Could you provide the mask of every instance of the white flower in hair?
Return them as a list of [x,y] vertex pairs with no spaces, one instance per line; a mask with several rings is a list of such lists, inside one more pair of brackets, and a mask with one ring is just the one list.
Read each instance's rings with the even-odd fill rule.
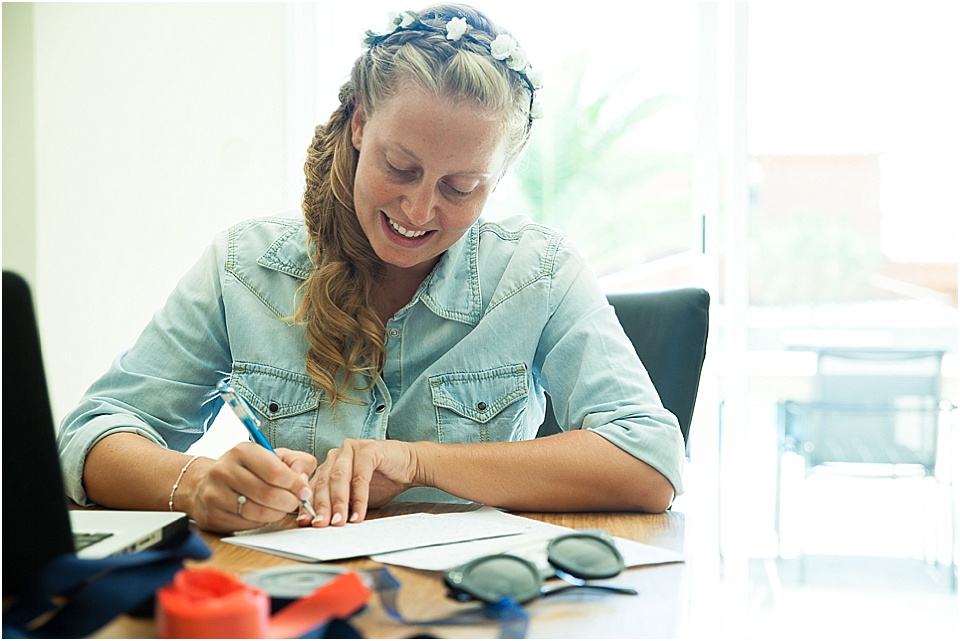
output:
[[517,47],[512,53],[506,62],[509,68],[519,72],[524,72],[529,65],[529,60],[524,52],[521,48]]
[[453,41],[459,41],[467,31],[471,28],[464,17],[450,19],[446,26],[447,32],[447,39]]
[[543,77],[541,72],[533,69],[528,69],[525,75],[534,89],[537,90],[541,89],[543,86]]
[[391,11],[388,15],[388,23],[386,31],[388,33],[392,33],[400,28],[409,28],[417,19],[417,15],[411,11],[405,11],[401,12],[395,11]]
[[517,49],[517,43],[509,34],[499,34],[492,42],[490,46],[492,57],[498,60],[505,60]]

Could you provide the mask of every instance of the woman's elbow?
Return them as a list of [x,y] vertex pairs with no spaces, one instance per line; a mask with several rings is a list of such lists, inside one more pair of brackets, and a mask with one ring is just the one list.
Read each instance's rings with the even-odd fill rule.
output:
[[640,511],[648,513],[664,513],[671,505],[675,496],[672,486],[668,482],[666,490],[660,490],[653,492],[648,496],[643,499]]
[[664,475],[654,468],[645,463],[639,462],[643,468],[630,500],[635,510],[647,513],[661,513],[666,511],[672,503],[675,497],[674,487]]

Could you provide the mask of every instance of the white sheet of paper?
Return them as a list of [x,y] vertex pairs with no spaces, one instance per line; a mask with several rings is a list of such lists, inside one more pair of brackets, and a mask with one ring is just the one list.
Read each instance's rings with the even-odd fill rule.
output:
[[524,523],[493,522],[466,518],[466,513],[436,514],[418,513],[352,523],[339,527],[315,528],[306,527],[274,532],[246,534],[223,538],[224,542],[247,547],[302,561],[327,561],[444,544],[515,535],[524,532]]
[[[514,515],[489,507],[483,507],[473,512],[438,516],[453,516],[470,520],[475,525],[510,525],[523,529],[524,533],[504,538],[494,538],[466,543],[450,543],[444,545],[378,554],[371,557],[378,562],[431,571],[445,571],[484,555],[508,552],[526,558],[542,569],[546,569],[549,565],[546,558],[546,543],[558,535],[574,531],[572,529]],[[618,537],[613,537],[624,559],[625,567],[631,567],[685,561],[683,553]]]

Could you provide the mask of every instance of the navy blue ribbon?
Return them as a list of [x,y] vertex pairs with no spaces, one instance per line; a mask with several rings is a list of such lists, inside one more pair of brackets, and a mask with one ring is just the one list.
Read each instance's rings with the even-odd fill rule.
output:
[[[191,532],[182,542],[173,546],[117,555],[100,559],[81,559],[72,553],[59,556],[50,561],[19,595],[14,603],[3,614],[3,636],[17,638],[79,638],[89,636],[119,615],[132,611],[152,597],[157,589],[170,582],[177,571],[182,568],[184,559],[207,559],[211,554],[210,549],[196,533]],[[38,626],[32,626],[38,617],[52,614],[48,619]]]
[[520,639],[525,638],[529,621],[529,617],[521,605],[507,596],[492,604],[486,604],[475,609],[462,612],[450,617],[428,620],[408,620],[400,614],[397,607],[397,596],[400,584],[384,566],[374,574],[374,587],[380,597],[384,609],[392,618],[406,625],[424,626],[441,625],[470,625],[485,624],[495,620],[500,626],[500,639]]

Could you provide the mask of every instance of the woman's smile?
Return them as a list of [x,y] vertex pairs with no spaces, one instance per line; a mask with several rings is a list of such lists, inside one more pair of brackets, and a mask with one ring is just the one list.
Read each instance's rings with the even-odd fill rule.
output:
[[408,229],[392,219],[384,213],[382,216],[388,227],[394,233],[393,235],[387,234],[391,239],[405,246],[418,246],[428,241],[430,235],[433,234],[433,230],[416,230]]

